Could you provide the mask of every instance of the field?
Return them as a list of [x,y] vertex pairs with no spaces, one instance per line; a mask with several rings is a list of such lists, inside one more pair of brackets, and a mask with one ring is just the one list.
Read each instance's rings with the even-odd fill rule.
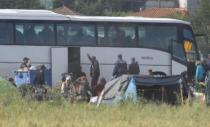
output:
[[154,104],[144,104],[140,103],[135,105],[129,103],[122,105],[109,106],[105,106],[97,107],[93,105],[83,104],[71,104],[61,99],[54,101],[37,102],[32,100],[22,99],[16,89],[7,82],[0,79],[0,127],[193,127],[210,127],[210,108],[201,103],[196,102],[191,105],[175,106],[171,106],[164,104],[160,105]]

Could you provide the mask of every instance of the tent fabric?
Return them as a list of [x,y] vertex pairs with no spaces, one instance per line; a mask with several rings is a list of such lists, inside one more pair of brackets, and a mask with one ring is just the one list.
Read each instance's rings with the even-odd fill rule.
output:
[[134,76],[134,78],[137,83],[137,85],[146,86],[152,86],[159,85],[163,86],[164,84],[164,86],[174,84],[180,84],[181,80],[181,76],[179,75],[175,76],[171,76],[163,77],[155,77],[155,78],[151,76]]
[[112,80],[108,82],[107,83],[100,96],[99,97],[97,105],[102,104],[100,103],[110,105],[115,104],[122,100],[123,98],[123,94],[129,82],[130,81],[129,76],[125,75],[122,75],[122,76]]
[[182,77],[180,76],[168,76],[163,78],[159,77],[144,76],[134,75],[122,75],[122,76],[112,80],[106,84],[104,89],[99,97],[98,104],[98,105],[102,103],[103,104],[113,104],[122,100],[124,96],[125,97],[129,95],[128,94],[130,91],[131,93],[135,91],[136,91],[136,93],[134,97],[136,96],[137,98],[137,87],[156,87],[163,86],[171,90],[168,92],[169,96],[173,96],[173,99],[175,95],[169,95],[171,94],[178,89],[179,86],[182,81]]
[[125,75],[124,75],[120,77],[119,77],[116,79],[114,79],[106,84],[104,90],[104,94],[103,98],[106,99],[104,100],[113,98],[117,95],[121,95],[122,93],[125,89],[125,86],[126,88],[129,82],[129,76]]
[[137,92],[136,83],[134,79],[135,78],[131,78],[130,83],[129,81],[128,87],[125,92],[124,97],[125,95],[124,99],[125,97],[125,100],[129,100],[135,103],[136,101],[137,103]]

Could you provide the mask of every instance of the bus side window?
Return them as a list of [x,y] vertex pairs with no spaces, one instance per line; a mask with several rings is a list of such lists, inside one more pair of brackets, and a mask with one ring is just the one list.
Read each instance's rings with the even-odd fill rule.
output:
[[13,42],[13,27],[11,23],[0,23],[0,44],[12,44]]
[[25,44],[27,45],[34,44],[33,38],[34,40],[35,33],[34,29],[32,25],[28,23],[26,24],[22,24],[22,23],[20,24],[16,24],[15,27],[16,40],[16,44],[22,44],[20,45]]
[[154,26],[148,25],[150,26],[145,25],[145,26],[142,25],[138,27],[139,43],[140,46],[149,48],[153,48],[161,50],[169,51],[170,50],[169,48],[170,40],[172,39],[177,40],[177,31],[176,27],[172,26],[166,26],[152,25]]
[[146,32],[144,27],[138,27],[138,35],[139,39],[137,40],[139,40],[138,45],[141,46],[142,46],[144,41],[143,41],[146,35],[146,33],[144,32]]
[[109,32],[108,37],[109,37],[111,42],[113,46],[123,46],[123,42],[124,44],[126,40],[125,35],[125,31],[124,31],[118,26],[111,26],[109,30]]
[[71,24],[69,27],[68,32],[68,43],[70,43],[72,45],[84,45],[82,44],[86,42],[83,41],[85,41],[83,36],[84,36],[83,30],[82,29],[80,25],[75,24]]
[[61,24],[57,25],[57,43],[63,45],[67,45],[68,44],[67,40],[67,36],[68,26],[67,24]]
[[53,25],[51,24],[39,24],[41,25],[37,25],[35,28],[35,30],[39,37],[39,41],[41,45],[50,45],[54,44],[55,40],[54,33]]
[[97,27],[98,35],[98,44],[102,46],[106,45],[105,37],[105,33],[104,26],[99,26]]
[[35,31],[35,24],[29,23],[27,23],[23,25],[24,31],[24,43],[29,44],[37,44],[37,42],[39,42],[38,36],[36,32]]
[[55,37],[54,36],[53,25],[51,24],[32,23],[31,23],[19,23],[21,24],[16,24],[15,29],[16,39],[16,43],[18,44],[35,45],[52,45],[54,42]]
[[71,24],[69,28],[68,35],[68,42],[72,45],[85,45],[87,46],[96,45],[95,29],[94,25],[84,24]]
[[136,42],[135,29],[133,26],[121,25],[112,25],[110,26],[109,27],[108,32],[107,36],[108,35],[106,40],[110,43],[111,43],[112,46],[117,46],[130,47],[134,47],[136,46]]
[[16,25],[15,28],[16,40],[15,40],[17,44],[24,44],[24,38],[23,34],[24,34],[23,26],[21,25]]
[[135,28],[133,27],[125,27],[123,28],[125,32],[126,44],[129,46],[136,46],[136,41]]

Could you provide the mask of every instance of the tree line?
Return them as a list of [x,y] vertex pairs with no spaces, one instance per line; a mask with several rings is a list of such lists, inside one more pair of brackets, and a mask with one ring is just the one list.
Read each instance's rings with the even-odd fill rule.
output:
[[126,3],[126,1],[122,0],[84,0],[54,0],[53,2],[54,8],[56,8],[60,6],[64,5],[84,15],[116,15],[125,14],[127,10],[128,11],[131,6],[127,6]]
[[1,2],[0,7],[2,9],[44,9],[43,5],[42,7],[39,0],[0,0],[0,4]]
[[[73,10],[78,12],[84,15],[118,15],[121,13],[123,14],[130,9],[133,5],[127,6],[127,4],[126,0],[51,0],[52,4],[53,4],[53,8],[57,8],[64,5],[72,9]],[[44,9],[44,8],[43,4],[42,6],[40,0],[0,0],[0,8],[3,9],[7,8],[20,9]],[[124,1],[126,2],[121,2]],[[46,0],[42,0],[44,1]]]

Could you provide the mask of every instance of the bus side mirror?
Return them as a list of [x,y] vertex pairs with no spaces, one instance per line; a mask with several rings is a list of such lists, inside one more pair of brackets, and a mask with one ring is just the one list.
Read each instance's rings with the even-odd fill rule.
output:
[[208,43],[209,45],[208,40],[208,35],[206,34],[195,34],[195,38],[204,38],[204,39],[207,45]]

